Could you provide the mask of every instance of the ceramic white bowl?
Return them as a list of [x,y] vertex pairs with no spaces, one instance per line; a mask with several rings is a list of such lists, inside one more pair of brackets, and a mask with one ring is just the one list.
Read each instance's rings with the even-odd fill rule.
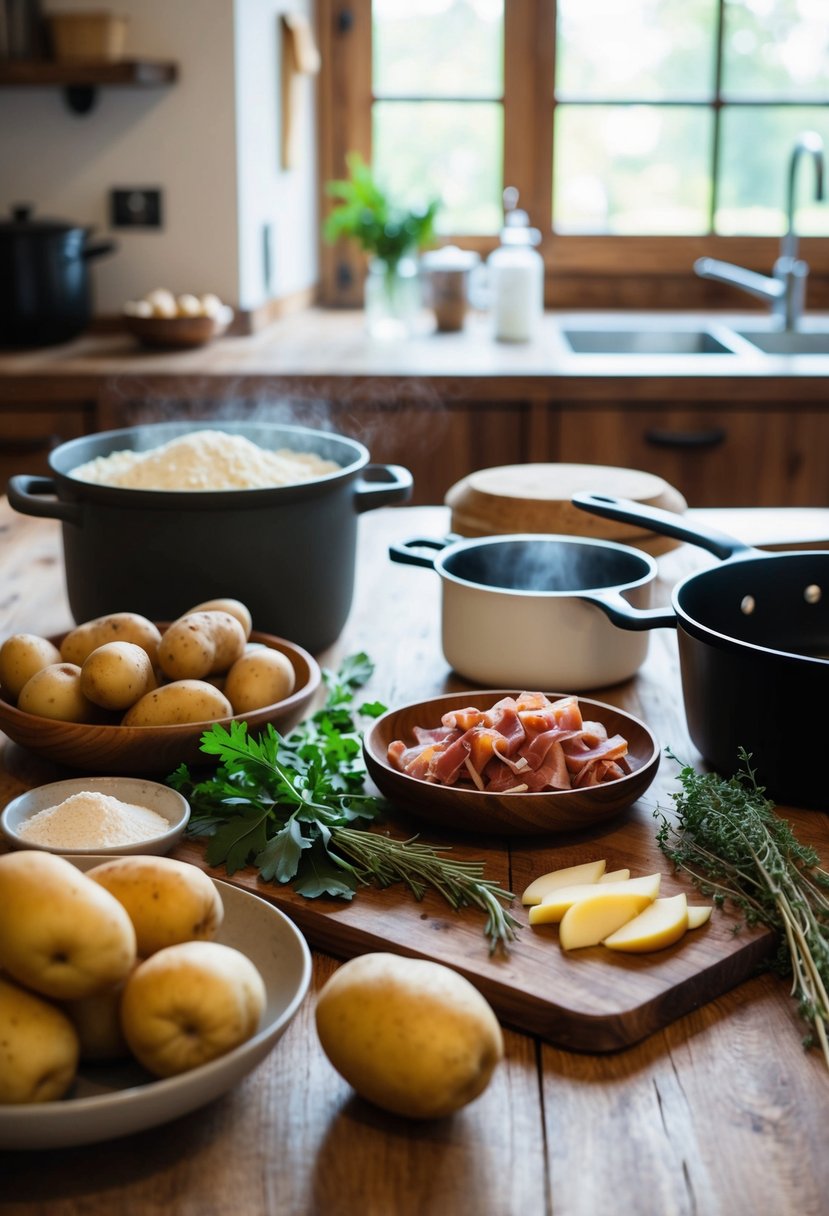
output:
[[[224,905],[224,918],[217,940],[240,950],[258,967],[266,986],[266,1007],[257,1033],[247,1042],[203,1066],[171,1078],[154,1079],[137,1064],[126,1061],[108,1065],[82,1066],[71,1095],[62,1100],[29,1105],[0,1106],[0,1150],[64,1148],[105,1141],[157,1126],[196,1110],[234,1087],[270,1053],[301,1006],[310,985],[312,967],[310,951],[302,934],[284,914],[264,899],[214,879]],[[83,871],[102,860],[102,856],[71,859]]]
[[[164,854],[170,851],[181,837],[190,818],[190,805],[180,793],[162,784],[139,778],[109,776],[68,779],[43,785],[20,795],[7,804],[0,817],[0,829],[13,848],[37,849],[65,855],[83,855]],[[139,842],[108,846],[93,842],[80,847],[51,846],[29,840],[20,834],[20,827],[37,812],[56,805],[81,792],[95,792],[107,795],[127,804],[146,807],[164,818],[169,826],[157,835]]]

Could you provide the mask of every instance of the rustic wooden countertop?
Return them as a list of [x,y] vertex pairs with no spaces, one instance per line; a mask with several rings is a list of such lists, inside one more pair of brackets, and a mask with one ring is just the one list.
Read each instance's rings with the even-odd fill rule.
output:
[[[449,1120],[418,1124],[384,1114],[354,1096],[323,1056],[314,1028],[314,994],[339,965],[329,953],[315,949],[313,990],[276,1049],[238,1088],[201,1110],[165,1126],[98,1146],[59,1151],[0,1153],[1,1205],[6,1216],[220,1216],[233,1212],[249,1216],[516,1216],[520,1213],[599,1216],[634,1210],[639,1216],[750,1216],[760,1214],[822,1216],[829,1191],[829,1158],[824,1147],[829,1113],[829,1074],[820,1056],[801,1047],[802,1026],[784,980],[763,973],[701,1005],[625,1051],[600,1054],[567,1052],[536,1036],[505,1029],[506,1057],[485,1094]],[[443,507],[383,509],[361,517],[355,604],[343,637],[321,660],[332,667],[340,656],[365,648],[377,663],[370,690],[391,705],[465,686],[448,669],[440,650],[438,581],[427,572],[405,571],[387,562],[388,543],[407,534],[443,535],[448,519]],[[55,633],[72,623],[63,592],[59,526],[54,522],[19,516],[0,503],[0,636],[22,630]],[[647,661],[634,680],[591,695],[635,712],[693,762],[695,752],[686,736],[673,630],[655,630]],[[811,538],[829,536],[829,510],[755,516],[750,512],[705,512],[708,521],[753,543],[796,538],[799,526],[808,524]],[[661,593],[709,557],[684,545],[659,558]],[[824,813],[791,812],[797,831],[829,857],[829,819]],[[33,779],[4,772],[0,786],[2,804]],[[537,864],[555,865],[555,840],[535,855]],[[671,774],[660,771],[656,789],[660,802],[672,786]],[[653,831],[648,806],[638,812],[641,830]],[[410,900],[392,888],[380,898]],[[424,915],[436,915],[433,901],[425,901]],[[601,836],[586,843],[594,854]],[[450,932],[454,916],[442,913]]]
[[[800,400],[824,397],[829,355],[767,356],[743,344],[739,353],[700,355],[574,355],[560,333],[569,324],[621,324],[654,323],[666,327],[712,323],[712,318],[691,314],[546,313],[538,336],[529,344],[510,344],[493,340],[491,320],[484,314],[471,314],[462,333],[439,334],[425,312],[414,334],[407,341],[385,342],[370,339],[360,310],[309,309],[286,317],[251,336],[225,336],[209,346],[189,351],[162,352],[143,349],[127,333],[91,334],[59,346],[26,351],[0,351],[0,402],[24,389],[53,388],[57,381],[67,390],[92,392],[123,377],[155,383],[192,380],[207,388],[212,381],[236,380],[241,388],[263,383],[315,387],[322,392],[333,382],[427,381],[468,394],[500,395],[567,393],[591,383],[617,391],[620,382],[635,388],[636,396],[648,395],[647,384],[698,387],[700,381],[728,386],[737,394],[742,383],[753,400],[781,396],[781,384],[789,385]],[[765,318],[728,315],[727,324],[762,327]]]

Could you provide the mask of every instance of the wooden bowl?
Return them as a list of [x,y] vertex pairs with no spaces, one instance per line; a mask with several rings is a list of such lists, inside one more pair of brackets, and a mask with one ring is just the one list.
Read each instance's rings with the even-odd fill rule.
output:
[[207,344],[222,335],[227,329],[233,316],[233,310],[225,305],[217,316],[140,317],[126,313],[122,315],[124,327],[144,346],[159,349],[185,349],[196,348]]
[[[169,774],[182,763],[192,764],[207,763],[207,758],[200,751],[200,739],[212,722],[144,727],[74,723],[54,720],[21,711],[2,694],[0,698],[0,729],[21,747],[61,765],[91,773],[143,776],[153,774]],[[321,682],[321,672],[315,658],[296,644],[268,634],[253,631],[250,640],[282,652],[293,663],[296,679],[295,690],[288,698],[261,709],[219,720],[225,725],[232,720],[246,722],[251,731],[263,728],[269,723],[282,733],[289,731],[304,715]],[[64,634],[50,639],[59,646]]]
[[[472,705],[486,710],[503,697],[521,695],[511,690],[474,691],[446,695],[394,709],[379,717],[364,736],[364,754],[368,771],[380,791],[396,806],[443,830],[515,836],[552,834],[588,828],[619,815],[646,791],[655,777],[660,761],[660,745],[645,723],[611,705],[579,697],[585,719],[602,723],[610,735],[620,733],[629,741],[628,761],[633,772],[619,779],[583,789],[530,793],[495,793],[428,782],[400,772],[387,761],[387,745],[397,739],[414,744],[413,727],[436,727],[446,712]],[[551,701],[568,694],[548,693]]]

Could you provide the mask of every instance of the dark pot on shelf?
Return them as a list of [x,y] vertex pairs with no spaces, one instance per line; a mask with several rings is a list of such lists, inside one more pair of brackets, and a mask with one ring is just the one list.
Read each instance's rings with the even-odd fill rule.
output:
[[206,423],[164,423],[100,433],[71,440],[49,454],[52,477],[12,476],[7,493],[12,508],[24,514],[61,520],[66,582],[71,612],[78,623],[112,611],[134,611],[154,620],[172,620],[198,602],[219,597],[234,597],[248,604],[256,629],[283,637],[317,653],[337,640],[350,610],[353,596],[358,514],[374,508],[403,501],[411,495],[412,475],[400,466],[370,464],[367,448],[350,438],[308,428],[267,423],[223,423],[212,428],[242,436],[267,449],[292,448],[338,462],[340,470],[306,482],[269,488],[213,491],[137,490],[88,483],[72,476],[72,470],[90,460],[124,450],[146,451],[205,427]]
[[65,221],[33,218],[33,208],[21,205],[13,208],[11,218],[0,222],[0,345],[7,348],[44,346],[68,341],[86,329],[92,317],[92,293],[88,264],[90,260],[114,251],[117,247],[113,241],[91,242],[89,229]]

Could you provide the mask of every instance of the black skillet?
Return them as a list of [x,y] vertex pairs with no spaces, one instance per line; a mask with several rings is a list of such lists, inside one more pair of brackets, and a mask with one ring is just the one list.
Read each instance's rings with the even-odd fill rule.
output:
[[642,610],[584,595],[621,628],[638,630],[664,626],[677,627],[683,695],[690,738],[714,771],[729,776],[740,767],[739,749],[749,752],[760,783],[773,800],[805,808],[829,810],[829,765],[823,765],[829,742],[829,551],[764,552],[725,534],[687,522],[683,516],[607,495],[579,493],[571,500],[582,509],[610,519],[647,525],[655,532],[698,545],[723,560],[721,564],[687,576],[673,588],[670,608]]

